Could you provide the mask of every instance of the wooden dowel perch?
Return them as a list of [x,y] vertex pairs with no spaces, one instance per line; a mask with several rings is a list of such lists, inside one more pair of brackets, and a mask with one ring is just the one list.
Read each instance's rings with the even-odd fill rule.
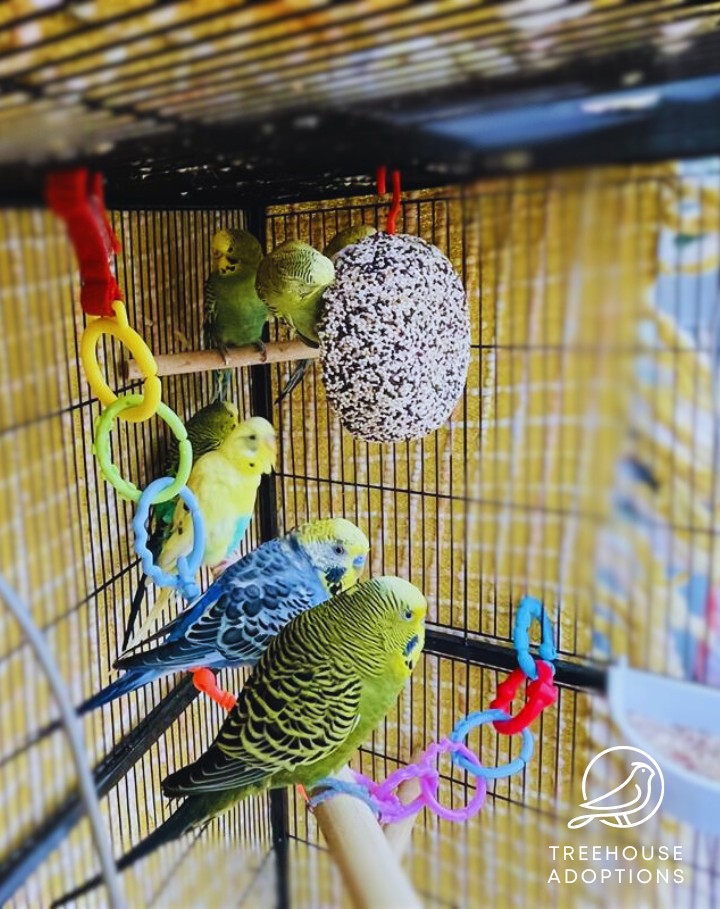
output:
[[[397,858],[370,808],[359,799],[341,793],[317,806],[314,813],[330,851],[339,868],[355,909],[421,909],[421,905],[401,867]],[[335,776],[352,783],[353,777],[346,766]]]
[[[190,351],[178,354],[159,355],[155,357],[158,367],[157,376],[178,375],[212,371],[227,368],[237,368],[268,363],[275,363],[306,359],[315,359],[319,357],[319,349],[310,347],[298,339],[287,341],[279,341],[266,344],[265,355],[254,345],[235,348],[228,350],[228,362],[215,350]],[[143,378],[134,360],[127,360],[125,364],[125,379],[130,380]]]
[[[402,859],[410,843],[414,825],[419,812],[406,818],[388,825],[384,829],[384,834],[390,846],[398,860]],[[397,795],[402,804],[408,804],[420,795],[420,784],[417,778],[403,781],[398,788]],[[422,755],[422,749],[419,749],[412,754],[409,763],[416,764]]]

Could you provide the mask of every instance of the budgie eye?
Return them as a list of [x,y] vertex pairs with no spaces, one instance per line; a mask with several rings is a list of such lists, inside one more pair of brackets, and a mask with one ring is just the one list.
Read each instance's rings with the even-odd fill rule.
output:
[[333,550],[336,555],[341,556],[345,554],[345,548],[341,545],[339,544],[335,546]]
[[406,609],[404,613],[404,616],[405,620],[409,621],[413,618],[413,614],[412,610],[408,609]]
[[248,438],[251,441],[255,441],[257,437],[255,434],[251,434],[253,435],[249,435]]

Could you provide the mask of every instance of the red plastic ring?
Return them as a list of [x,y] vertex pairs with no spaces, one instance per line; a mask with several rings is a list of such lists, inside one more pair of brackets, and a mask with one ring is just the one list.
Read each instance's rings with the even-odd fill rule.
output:
[[[537,678],[528,682],[526,691],[527,699],[525,704],[518,714],[505,721],[495,721],[493,725],[496,731],[503,734],[516,734],[529,726],[545,708],[554,703],[558,695],[558,690],[554,683],[553,665],[541,660],[536,660]],[[499,709],[507,711],[523,681],[528,679],[523,670],[518,666],[498,688],[497,695],[490,705],[490,709]]]

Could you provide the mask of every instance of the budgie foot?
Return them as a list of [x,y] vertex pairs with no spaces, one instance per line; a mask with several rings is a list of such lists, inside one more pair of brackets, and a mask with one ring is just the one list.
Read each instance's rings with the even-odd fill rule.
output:
[[261,362],[264,363],[267,361],[267,349],[266,345],[263,340],[257,340],[254,345],[261,353]]
[[198,690],[220,705],[226,711],[230,711],[235,707],[237,700],[236,696],[231,693],[220,688],[217,684],[215,675],[210,669],[204,668],[191,670],[194,685]]
[[223,342],[218,340],[216,343],[216,348],[223,359],[226,366],[229,365],[229,349]]

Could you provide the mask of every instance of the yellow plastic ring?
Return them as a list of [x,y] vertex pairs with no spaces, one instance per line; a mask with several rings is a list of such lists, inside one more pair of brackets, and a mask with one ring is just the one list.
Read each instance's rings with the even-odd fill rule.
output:
[[[123,410],[141,405],[144,399],[141,394],[129,394],[119,397],[102,412],[96,421],[93,451],[97,458],[104,477],[118,492],[123,498],[137,502],[141,496],[141,491],[136,485],[122,477],[117,467],[112,460],[110,445],[110,434],[115,418],[120,416]],[[157,408],[157,415],[166,422],[179,444],[179,462],[176,476],[171,484],[157,493],[150,504],[157,504],[174,498],[186,484],[192,468],[192,446],[187,434],[186,427],[176,413],[161,401]]]
[[88,324],[81,338],[80,354],[87,379],[92,391],[104,406],[108,406],[117,400],[117,396],[109,387],[103,377],[97,360],[96,349],[97,342],[102,334],[109,334],[115,337],[130,350],[144,378],[143,393],[137,406],[121,414],[121,418],[130,422],[141,422],[148,419],[156,413],[161,401],[161,384],[157,374],[157,364],[151,351],[141,336],[129,325],[125,306],[122,301],[114,301],[113,306],[115,319],[101,317]]

